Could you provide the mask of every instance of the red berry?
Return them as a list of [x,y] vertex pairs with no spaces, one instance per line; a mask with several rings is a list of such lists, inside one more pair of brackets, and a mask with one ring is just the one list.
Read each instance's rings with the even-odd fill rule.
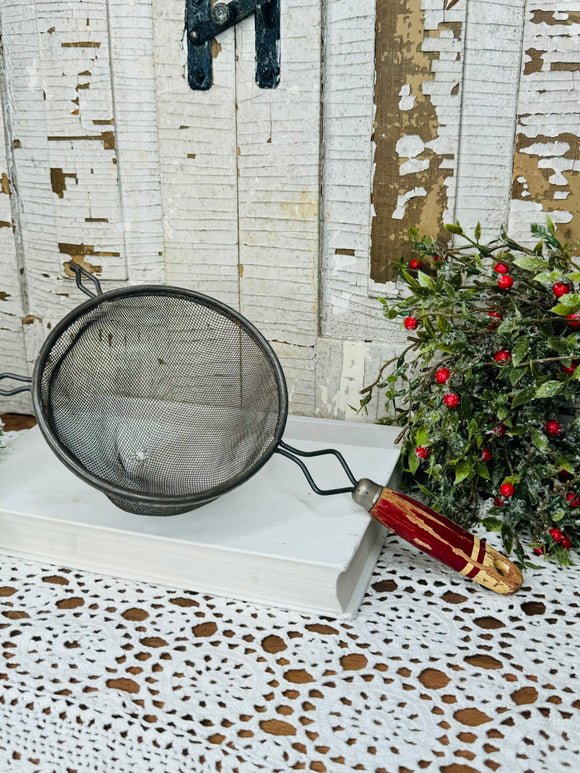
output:
[[408,330],[415,330],[418,326],[418,319],[412,316],[409,316],[404,319],[404,327]]
[[502,423],[500,423],[500,424],[493,428],[493,433],[498,437],[502,437],[505,435],[506,431],[506,426]]
[[563,537],[563,534],[560,529],[556,528],[551,528],[548,532],[555,542],[560,543]]
[[511,352],[507,350],[499,350],[494,356],[494,360],[497,362],[509,362],[511,359]]
[[559,281],[554,284],[552,289],[555,296],[559,298],[560,297],[571,292],[571,288],[569,284]]
[[425,460],[429,458],[431,453],[429,447],[420,446],[415,449],[416,456],[420,459]]
[[548,435],[557,436],[561,434],[562,430],[562,425],[558,421],[554,420],[550,420],[545,424],[545,429]]
[[508,273],[509,271],[509,267],[504,263],[501,263],[501,262],[494,265],[493,270],[498,273],[504,275]]
[[481,461],[484,462],[489,462],[492,458],[492,454],[490,450],[490,449],[483,447],[481,453]]
[[508,289],[512,287],[514,283],[513,278],[507,274],[502,274],[497,281],[497,285],[502,289]]
[[500,492],[502,496],[506,498],[510,498],[514,495],[515,491],[515,487],[510,483],[505,483],[500,486]]
[[410,268],[414,270],[419,269],[423,267],[423,262],[417,259],[412,259],[409,264]]
[[566,500],[572,508],[577,508],[580,504],[580,496],[577,495],[576,492],[568,492],[565,497]]
[[494,506],[500,507],[504,505],[505,504],[505,500],[503,498],[499,497],[494,497],[493,502]]
[[441,262],[444,260],[438,254],[434,254],[433,257],[434,262]]
[[450,369],[445,368],[441,368],[436,371],[435,378],[438,384],[445,384],[449,380],[451,373]]
[[568,326],[573,329],[577,329],[580,328],[580,311],[577,311],[572,314],[566,316]]
[[[497,312],[493,311],[489,311],[491,312],[488,312],[491,317],[500,321],[502,320],[502,316]],[[498,328],[499,326],[499,322],[486,326],[488,330],[494,330]]]
[[572,543],[571,542],[570,538],[566,535],[564,535],[560,543],[561,547],[565,549],[569,549],[570,548]]
[[452,408],[459,406],[460,402],[460,398],[458,394],[454,392],[450,392],[444,396],[444,402],[447,407]]
[[572,375],[578,366],[578,363],[573,363],[569,366],[562,366],[561,371],[569,375]]
[[537,555],[544,555],[544,547],[537,547],[533,549],[533,552]]
[[562,469],[558,474],[559,478],[563,481],[573,476],[571,474],[566,470]]

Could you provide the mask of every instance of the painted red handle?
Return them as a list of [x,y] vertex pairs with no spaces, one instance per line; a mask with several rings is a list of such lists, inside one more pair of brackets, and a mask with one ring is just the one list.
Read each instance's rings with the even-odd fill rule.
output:
[[377,520],[398,535],[424,552],[467,577],[498,593],[508,594],[518,590],[522,583],[522,576],[519,568],[507,558],[480,539],[449,519],[415,500],[405,495],[387,488],[383,488],[376,502],[369,512]]

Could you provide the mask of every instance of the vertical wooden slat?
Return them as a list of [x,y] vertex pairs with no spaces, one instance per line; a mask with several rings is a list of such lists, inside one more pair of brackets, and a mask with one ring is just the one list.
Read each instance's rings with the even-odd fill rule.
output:
[[281,79],[277,89],[259,89],[255,82],[254,26],[252,18],[236,26],[237,50],[237,122],[241,309],[276,346],[290,383],[291,411],[296,412],[314,412],[313,349],[318,332],[318,292],[320,113],[321,89],[321,10],[319,0],[288,0],[283,3],[281,25]]
[[472,231],[477,222],[481,222],[483,240],[496,237],[502,224],[506,224],[511,180],[516,106],[519,81],[524,0],[507,0],[503,2],[490,2],[486,0],[469,0],[466,36],[462,110],[456,217],[465,229]]
[[453,208],[455,182],[454,177],[457,162],[463,45],[463,3],[446,17],[443,0],[438,3],[426,3],[419,0],[377,0],[375,115],[375,172],[373,190],[374,219],[372,227],[371,276],[376,283],[394,279],[394,263],[401,255],[408,240],[409,226],[416,226],[420,232],[436,237],[444,236],[443,224]]
[[112,93],[114,106],[116,144],[118,160],[119,190],[121,202],[123,233],[129,280],[133,284],[165,281],[165,270],[163,254],[163,234],[154,71],[153,46],[153,24],[151,0],[108,0],[108,24],[111,59]]
[[517,110],[516,140],[509,219],[509,231],[517,240],[530,241],[530,223],[545,223],[546,213],[559,226],[558,235],[564,240],[580,239],[580,49],[578,43],[580,32],[580,2],[575,0],[529,0],[526,4],[522,69]]
[[181,0],[153,0],[155,69],[159,139],[161,190],[163,204],[166,278],[168,283],[201,291],[237,307],[239,302],[236,129],[236,112],[234,30],[226,30],[213,44],[213,85],[209,91],[192,91],[187,83],[186,56],[183,39],[185,3]]
[[[8,84],[5,77],[3,58],[0,57],[0,122],[0,306],[0,370],[26,375],[30,372],[26,359],[22,320],[25,315],[22,296],[22,284],[26,279],[20,275],[15,238],[15,226],[11,197],[15,193],[10,177],[9,160],[3,112]],[[0,412],[9,411],[29,412],[31,408],[30,398],[25,393],[11,397],[0,397]],[[7,389],[18,386],[15,382],[1,381],[0,388]]]

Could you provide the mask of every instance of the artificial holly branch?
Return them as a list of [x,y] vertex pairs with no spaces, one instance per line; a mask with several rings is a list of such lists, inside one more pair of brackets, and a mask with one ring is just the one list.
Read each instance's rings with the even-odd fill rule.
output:
[[445,229],[466,243],[448,245],[410,230],[414,259],[399,261],[398,272],[408,291],[405,298],[392,302],[380,298],[387,319],[403,318],[403,327],[411,333],[408,347],[397,357],[383,365],[375,382],[364,389],[360,407],[365,408],[375,390],[383,390],[388,414],[380,423],[400,424],[404,478],[409,488],[420,490],[432,507],[465,526],[472,526],[479,518],[488,529],[500,531],[506,552],[514,550],[521,563],[529,566],[524,547],[526,543],[536,552],[570,565],[569,548],[580,546],[580,331],[579,259],[571,255],[575,246],[559,242],[551,219],[546,226],[532,225],[532,234],[539,240],[533,250],[516,243],[504,231],[498,239],[486,244],[480,243],[480,225],[471,239],[456,222]]

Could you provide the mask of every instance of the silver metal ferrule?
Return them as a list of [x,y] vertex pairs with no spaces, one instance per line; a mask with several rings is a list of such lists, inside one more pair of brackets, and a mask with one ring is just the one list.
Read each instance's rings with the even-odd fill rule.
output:
[[352,493],[353,500],[367,511],[370,511],[376,503],[382,491],[383,487],[369,479],[364,478],[359,480],[355,488]]

